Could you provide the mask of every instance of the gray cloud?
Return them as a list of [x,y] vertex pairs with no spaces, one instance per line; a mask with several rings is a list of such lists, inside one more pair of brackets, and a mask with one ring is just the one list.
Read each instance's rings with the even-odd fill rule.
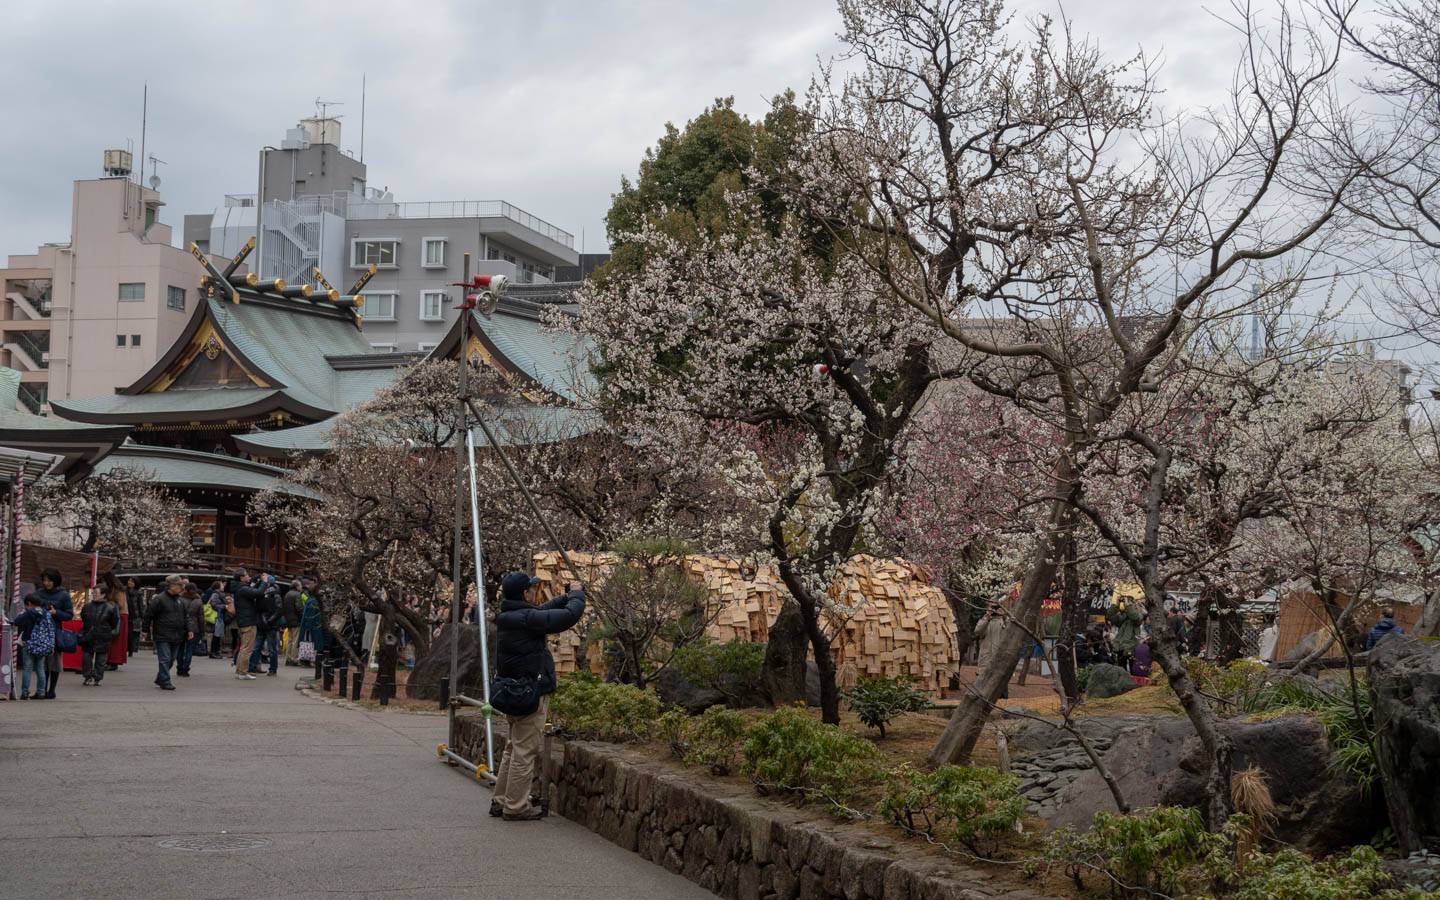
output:
[[[388,186],[400,200],[505,199],[574,233],[592,250],[603,247],[603,218],[612,193],[670,121],[682,124],[719,96],[734,95],[741,110],[759,115],[776,92],[807,87],[817,57],[834,53],[839,20],[831,0],[739,0],[727,3],[631,2],[331,2],[145,3],[22,3],[7,8],[7,51],[0,55],[0,115],[8,125],[0,153],[0,254],[32,252],[36,243],[68,238],[71,180],[98,175],[102,149],[140,143],[141,83],[148,80],[151,103],[146,151],[160,158],[165,221],[178,227],[183,213],[213,210],[225,194],[253,192],[259,146],[277,143],[299,118],[313,114],[315,97],[343,102],[344,149],[359,154],[362,72],[369,81],[364,150],[372,186]],[[1080,34],[1091,34],[1113,56],[1126,56],[1142,45],[1165,62],[1166,105],[1175,108],[1213,101],[1229,80],[1237,36],[1198,4],[1136,0],[1079,0],[1065,5]],[[1060,11],[1054,0],[1019,0],[1017,18]]]

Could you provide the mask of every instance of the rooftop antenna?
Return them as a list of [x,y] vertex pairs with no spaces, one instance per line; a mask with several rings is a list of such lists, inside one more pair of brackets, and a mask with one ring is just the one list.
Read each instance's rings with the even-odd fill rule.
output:
[[159,159],[153,155],[147,157],[151,164],[152,174],[149,180],[149,184],[152,190],[158,191],[161,181],[158,175],[158,164],[167,164],[166,161]]
[[137,177],[137,185],[143,177],[143,161],[145,158],[145,141],[148,122],[148,81],[143,83],[142,94],[142,128],[141,155],[142,163],[141,170]]

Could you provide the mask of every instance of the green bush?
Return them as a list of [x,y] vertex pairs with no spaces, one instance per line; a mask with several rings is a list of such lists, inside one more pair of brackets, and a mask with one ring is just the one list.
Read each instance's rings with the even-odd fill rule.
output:
[[1332,749],[1331,765],[1349,775],[1364,792],[1368,793],[1380,777],[1371,738],[1373,718],[1371,696],[1362,676],[1357,675],[1353,683],[1348,681],[1339,684],[1336,690],[1319,689],[1301,682],[1286,680],[1275,688],[1278,707],[1311,713],[1325,730]]
[[579,739],[619,742],[647,739],[655,732],[660,715],[660,701],[653,691],[639,689],[631,685],[603,682],[589,673],[578,672],[560,678],[550,706],[551,720],[566,736]]
[[1042,857],[1050,866],[1060,866],[1083,892],[1086,873],[1099,873],[1113,894],[1125,897],[1150,897],[1156,892],[1172,896],[1233,872],[1234,829],[1249,821],[1243,816],[1232,817],[1232,825],[1219,835],[1208,832],[1198,810],[1179,807],[1159,807],[1141,810],[1126,816],[1101,811],[1094,814],[1090,830],[1081,832],[1067,826],[1046,837]]
[[1200,658],[1191,657],[1184,660],[1185,667],[1195,685],[1201,692],[1218,699],[1223,707],[1219,712],[1239,715],[1251,714],[1274,708],[1278,703],[1268,667],[1256,660],[1240,659],[1222,665]]
[[1083,666],[1076,669],[1076,688],[1079,694],[1084,694],[1088,687],[1088,682],[1094,666]]
[[980,847],[980,839],[995,839],[1016,827],[1024,810],[1024,799],[1019,793],[1019,779],[986,767],[944,765],[930,774],[903,767],[892,774],[880,811],[886,818],[905,829],[940,840],[957,840],[977,854],[988,855],[994,852],[995,846]]
[[907,677],[867,677],[861,676],[851,690],[844,695],[850,707],[866,726],[879,729],[880,737],[884,738],[886,724],[903,713],[923,710],[931,706],[927,693],[913,688],[911,679]]
[[675,757],[683,760],[688,752],[693,718],[681,707],[671,707],[656,721],[655,736],[667,744]]
[[1391,888],[1393,878],[1381,868],[1382,859],[1371,846],[1361,845],[1352,849],[1348,855],[1331,861],[1317,862],[1294,849],[1285,849],[1273,854],[1258,853],[1251,856],[1243,869],[1244,878],[1236,895],[1237,900],[1349,900],[1362,897],[1380,900],[1406,900],[1427,896],[1415,888]]
[[819,723],[797,708],[782,708],[757,720],[747,734],[743,747],[744,762],[742,769],[762,792],[773,791],[793,793],[803,797],[820,796],[841,813],[858,783],[876,777],[881,753],[868,741],[846,735],[836,726]]
[[718,691],[734,706],[759,683],[765,659],[765,648],[763,644],[736,640],[720,643],[702,639],[675,650],[670,664],[680,675],[693,684]]
[[689,747],[684,759],[686,765],[708,767],[713,775],[723,776],[730,774],[735,768],[747,730],[746,720],[742,714],[722,706],[709,707],[700,717],[693,720],[693,727],[690,734]]

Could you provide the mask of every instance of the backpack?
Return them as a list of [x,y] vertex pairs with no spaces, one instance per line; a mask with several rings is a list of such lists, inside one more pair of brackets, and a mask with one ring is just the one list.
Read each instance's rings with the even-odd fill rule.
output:
[[55,650],[55,629],[52,617],[47,613],[42,613],[41,617],[32,628],[30,635],[25,644],[26,650],[33,656],[47,656]]

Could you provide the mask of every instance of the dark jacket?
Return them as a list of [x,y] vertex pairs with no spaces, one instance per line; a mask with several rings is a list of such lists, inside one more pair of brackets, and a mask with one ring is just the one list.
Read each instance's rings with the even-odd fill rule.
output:
[[69,591],[62,587],[52,589],[39,588],[35,592],[41,601],[41,606],[51,613],[57,633],[61,628],[61,622],[73,620],[74,616],[74,606]]
[[45,614],[41,609],[27,608],[12,620],[21,640],[28,641],[33,628]]
[[95,600],[86,604],[81,611],[82,628],[79,641],[90,646],[106,646],[120,627],[120,619],[118,608],[102,600]]
[[578,590],[559,596],[537,607],[519,599],[503,598],[496,618],[497,636],[496,674],[505,677],[529,678],[540,677],[540,694],[554,693],[555,688],[554,663],[547,646],[546,636],[567,630],[578,623],[584,612],[586,604],[583,591]]
[[1153,665],[1153,661],[1148,642],[1142,641],[1136,645],[1132,662],[1130,674],[1141,677],[1150,677]]
[[234,598],[235,617],[234,626],[240,628],[256,626],[260,625],[260,613],[259,604],[264,599],[265,587],[257,582],[246,583],[237,579],[230,582],[228,591]]
[[182,595],[179,599],[186,616],[186,630],[199,636],[206,631],[204,623],[204,602],[200,597],[188,598]]
[[1383,638],[1391,634],[1403,634],[1403,628],[1390,618],[1382,617],[1370,631],[1367,636],[1365,644],[1365,650],[1371,650]]
[[166,590],[152,596],[146,611],[146,629],[154,642],[176,643],[183,642],[187,637],[186,614],[181,597],[172,595]]
[[283,602],[279,590],[268,585],[262,597],[257,603],[257,610],[259,617],[259,626],[262,631],[284,630]]
[[300,625],[303,613],[304,599],[301,591],[297,588],[293,588],[285,593],[283,600],[283,610],[286,628],[295,628]]

